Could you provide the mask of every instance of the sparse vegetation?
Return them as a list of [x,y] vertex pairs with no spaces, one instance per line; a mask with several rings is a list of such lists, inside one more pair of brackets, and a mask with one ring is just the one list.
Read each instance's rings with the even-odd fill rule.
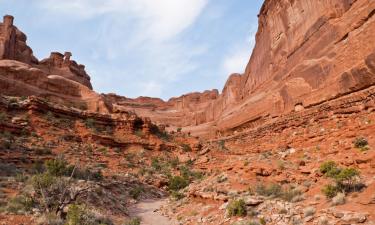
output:
[[85,224],[90,225],[113,225],[112,221],[110,219],[103,217],[98,217],[83,206],[75,204],[71,204],[68,209],[66,221],[65,225],[81,225]]
[[143,187],[137,186],[130,190],[129,194],[132,198],[136,200],[139,199],[140,196],[144,191]]
[[313,216],[315,214],[316,210],[314,207],[308,207],[303,210],[304,216],[305,217]]
[[90,118],[87,118],[85,121],[85,125],[86,127],[91,129],[95,129],[95,127],[96,123],[94,119]]
[[339,193],[334,197],[332,199],[332,205],[337,206],[337,205],[341,205],[345,204],[346,200],[345,198],[345,194],[343,193]]
[[363,184],[359,182],[359,177],[360,173],[357,169],[353,168],[341,168],[337,166],[335,162],[331,161],[327,161],[321,165],[320,170],[325,176],[331,178],[335,181],[335,185],[329,184],[324,186],[322,191],[328,198],[332,198],[336,196],[340,192],[349,192],[356,191],[360,190],[363,186]]
[[242,199],[238,199],[240,200],[234,200],[229,203],[227,207],[227,210],[228,216],[246,216],[247,212],[245,201]]
[[171,176],[169,179],[168,183],[168,187],[170,191],[177,191],[182,189],[188,186],[190,182],[186,178],[179,176]]
[[4,112],[0,112],[0,123],[2,123],[6,121],[7,120],[7,116]]
[[271,184],[267,186],[263,184],[258,184],[256,187],[256,192],[260,195],[270,197],[280,197],[282,193],[282,187],[278,184]]
[[172,199],[177,201],[178,200],[182,199],[186,196],[184,194],[179,192],[180,191],[171,191],[170,195]]
[[369,144],[367,139],[363,137],[360,137],[356,138],[353,142],[355,148],[360,149],[360,151],[364,152],[365,151],[369,150],[370,148],[368,144]]
[[181,146],[183,151],[186,152],[191,152],[192,151],[192,147],[191,149],[190,145],[183,143],[179,145]]
[[141,223],[141,219],[139,218],[133,218],[128,220],[122,225],[140,225]]

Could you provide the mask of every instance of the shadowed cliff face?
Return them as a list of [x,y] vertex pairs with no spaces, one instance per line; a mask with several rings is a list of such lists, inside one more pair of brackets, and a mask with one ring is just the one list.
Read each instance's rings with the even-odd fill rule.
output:
[[256,44],[245,73],[241,75],[237,74],[230,76],[221,94],[217,94],[207,97],[208,92],[188,94],[165,102],[159,100],[155,102],[149,99],[127,99],[119,104],[128,109],[134,109],[138,114],[150,116],[155,122],[168,123],[175,127],[185,127],[185,130],[200,133],[208,130],[225,131],[235,129],[247,123],[255,122],[265,118],[278,116],[295,110],[302,110],[307,107],[368,87],[375,83],[374,72],[374,63],[375,43],[367,41],[375,39],[375,2],[366,0],[330,0],[318,1],[266,0],[259,15],[259,26],[256,38]]

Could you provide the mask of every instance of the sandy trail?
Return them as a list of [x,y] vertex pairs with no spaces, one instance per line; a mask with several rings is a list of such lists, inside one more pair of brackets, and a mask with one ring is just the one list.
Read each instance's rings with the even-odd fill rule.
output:
[[141,218],[141,225],[175,225],[178,224],[174,221],[169,219],[169,218],[162,215],[161,214],[159,210],[162,205],[166,204],[166,199],[149,199],[147,200],[143,200],[130,209],[130,213],[132,217],[137,217]]

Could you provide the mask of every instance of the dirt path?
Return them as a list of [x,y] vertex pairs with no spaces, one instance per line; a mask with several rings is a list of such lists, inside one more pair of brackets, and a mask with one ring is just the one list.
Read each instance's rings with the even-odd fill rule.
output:
[[176,222],[162,215],[159,211],[160,207],[165,204],[166,204],[166,199],[151,199],[147,200],[144,200],[135,205],[134,207],[130,209],[130,212],[131,216],[141,218],[141,225],[173,225],[177,224]]

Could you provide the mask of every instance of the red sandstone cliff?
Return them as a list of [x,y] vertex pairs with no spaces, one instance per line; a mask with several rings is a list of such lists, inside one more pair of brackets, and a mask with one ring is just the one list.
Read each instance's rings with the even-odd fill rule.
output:
[[177,127],[182,126],[188,131],[226,131],[238,128],[252,123],[256,124],[268,117],[276,117],[294,110],[302,110],[307,107],[368,87],[375,84],[375,43],[368,40],[375,40],[375,2],[367,0],[325,0],[321,1],[309,0],[304,1],[284,0],[266,0],[259,14],[259,26],[256,38],[256,44],[249,63],[244,74],[230,76],[221,94],[214,92],[197,93],[189,94],[164,102],[160,100],[140,99],[118,101],[119,104],[127,109],[132,109],[141,115],[147,115],[157,122],[168,123]]
[[107,104],[102,96],[93,91],[89,76],[85,71],[85,67],[70,59],[72,55],[69,51],[64,54],[56,52],[52,52],[50,57],[41,61],[35,58],[31,49],[26,43],[26,35],[13,25],[13,17],[8,15],[4,17],[3,23],[0,23],[0,94],[19,96],[26,96],[33,95],[45,97],[52,101],[58,102],[82,108],[87,108],[94,111],[108,112],[111,107]]

